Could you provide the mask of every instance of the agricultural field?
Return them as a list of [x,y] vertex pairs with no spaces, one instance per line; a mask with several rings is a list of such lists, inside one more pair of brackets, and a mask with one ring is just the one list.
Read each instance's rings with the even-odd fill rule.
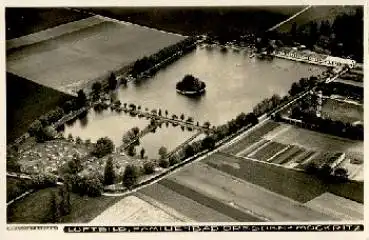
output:
[[289,32],[291,29],[291,27],[294,22],[299,26],[307,24],[312,21],[314,21],[318,22],[323,20],[327,20],[331,22],[333,22],[336,16],[346,13],[347,14],[351,13],[355,13],[355,7],[351,6],[314,6],[309,9],[300,15],[295,18],[291,21],[284,24],[279,28],[278,27],[278,31],[285,32]]
[[[287,124],[279,123],[279,126],[262,137],[252,145],[247,147],[235,155],[239,156],[281,165],[288,168],[305,169],[308,164],[313,163],[319,166],[327,163],[333,167],[344,167],[348,170],[350,179],[361,179],[360,176],[356,177],[356,175],[360,175],[363,168],[363,142],[350,140],[332,136],[295,127]],[[343,154],[345,155],[339,158]],[[354,164],[351,162],[357,162]]]
[[64,8],[6,8],[5,14],[6,26],[6,40],[12,39],[37,32],[60,25],[79,20],[86,18],[90,15],[88,14],[74,12]]
[[322,116],[334,120],[343,121],[341,122],[351,123],[351,124],[359,121],[362,122],[364,121],[364,109],[362,105],[359,105],[341,101],[339,101],[332,99],[324,99],[322,106]]
[[[224,222],[245,221],[249,222],[270,221],[305,221],[318,220],[322,221],[346,219],[344,215],[340,215],[333,211],[325,211],[325,209],[311,208],[309,202],[315,199],[319,200],[323,194],[329,190],[327,186],[323,184],[319,180],[309,176],[304,173],[235,157],[220,153],[216,153],[198,163],[186,167],[165,179],[139,190],[134,195],[142,199],[146,195],[151,201],[158,202],[173,211],[187,217],[191,221],[214,222]],[[359,213],[363,205],[345,199],[352,207],[345,213],[353,219],[362,219],[363,215]],[[338,202],[341,198],[332,194],[334,200]],[[143,208],[138,213],[138,217],[145,214]],[[122,213],[122,218],[126,215]],[[302,187],[305,191],[301,192]]]
[[[104,78],[112,71],[118,70],[140,58],[152,54],[165,47],[173,44],[185,38],[184,37],[138,26],[130,24],[125,24],[114,21],[102,20],[99,18],[100,23],[85,27],[78,30],[70,32],[60,35],[60,28],[55,28],[49,31],[48,35],[51,36],[55,30],[53,38],[16,49],[7,54],[7,71],[17,75],[44,85],[65,91],[75,90],[78,86],[91,80]],[[76,30],[81,25],[85,26],[85,20],[71,22]]]

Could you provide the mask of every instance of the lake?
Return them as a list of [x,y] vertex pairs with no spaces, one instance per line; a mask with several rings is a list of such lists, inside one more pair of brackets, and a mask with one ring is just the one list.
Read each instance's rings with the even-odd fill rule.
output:
[[[177,61],[162,69],[153,77],[120,87],[116,94],[122,103],[133,103],[143,108],[168,110],[170,116],[175,113],[178,117],[183,113],[186,118],[190,116],[201,124],[208,120],[212,125],[222,124],[235,117],[241,112],[250,113],[254,106],[262,100],[275,94],[286,95],[292,83],[303,77],[308,77],[322,73],[326,68],[282,59],[260,60],[256,58],[250,58],[248,51],[235,52],[231,49],[224,53],[217,48],[212,49],[198,48]],[[132,118],[123,113],[119,114],[108,110],[99,115],[92,111],[87,115],[88,122],[83,126],[77,122],[72,126],[66,126],[65,133],[95,140],[100,137],[107,136],[120,144],[123,133],[136,125],[141,129],[149,122],[145,119]],[[189,97],[176,93],[175,84],[187,74],[191,74],[205,82],[207,87],[205,95],[198,97]],[[157,131],[164,136],[159,138],[147,136],[142,139],[146,149],[151,144],[146,141],[152,142],[152,145],[167,146],[182,141],[184,137],[178,137],[183,134],[180,127],[168,130],[164,128]],[[180,140],[175,141],[177,136]],[[155,151],[147,149],[151,152]]]

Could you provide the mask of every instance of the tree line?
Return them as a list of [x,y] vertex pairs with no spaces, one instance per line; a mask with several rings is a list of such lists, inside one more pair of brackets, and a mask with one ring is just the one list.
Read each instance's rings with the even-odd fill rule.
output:
[[268,47],[268,39],[278,39],[285,45],[293,46],[297,42],[304,45],[311,50],[320,51],[328,50],[330,55],[344,57],[349,56],[353,59],[359,62],[363,62],[363,33],[364,28],[363,9],[361,8],[356,10],[354,14],[343,13],[335,17],[333,21],[326,20],[318,21],[312,21],[303,25],[297,26],[296,22],[293,23],[289,32],[287,33],[283,33],[275,31],[267,33],[261,36],[265,39],[261,47]]
[[141,73],[154,68],[155,65],[163,61],[177,53],[182,52],[186,52],[193,49],[195,43],[197,39],[196,37],[189,37],[173,45],[166,47],[162,49],[158,52],[148,57],[146,56],[140,59],[136,60],[131,71],[131,74],[136,77]]

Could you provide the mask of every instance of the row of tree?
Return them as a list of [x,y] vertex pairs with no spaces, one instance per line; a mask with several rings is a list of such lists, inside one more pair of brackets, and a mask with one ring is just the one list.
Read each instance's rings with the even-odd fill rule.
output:
[[346,168],[340,167],[333,169],[330,165],[326,164],[320,167],[316,164],[311,162],[312,163],[308,163],[305,167],[305,171],[310,174],[314,175],[321,179],[325,181],[342,182],[347,181],[348,179],[348,171]]
[[354,125],[350,123],[345,123],[341,121],[337,121],[330,119],[326,119],[316,116],[314,112],[310,111],[302,111],[299,107],[295,107],[291,112],[292,113],[291,117],[297,119],[302,120],[304,124],[302,125],[307,128],[334,135],[338,136],[352,139],[357,140],[364,140],[364,130],[362,125]]
[[318,22],[314,21],[298,27],[296,23],[292,24],[291,30],[288,35],[284,35],[284,42],[287,43],[298,42],[305,45],[312,50],[316,46],[330,51],[333,56],[346,56],[350,55],[359,62],[363,62],[363,31],[364,27],[363,20],[363,9],[357,9],[355,14],[341,14],[335,17],[332,23],[331,21],[325,20]]
[[349,97],[356,99],[360,101],[363,101],[364,95],[364,89],[363,87],[346,84],[338,82],[332,82],[328,84],[324,84],[318,87],[318,90],[321,90],[323,94],[329,96],[333,94],[342,96]]
[[194,45],[196,38],[194,37],[189,37],[173,45],[166,47],[162,49],[158,52],[148,57],[144,57],[140,59],[139,59],[135,62],[131,71],[132,76],[136,76],[141,73],[153,68],[155,65],[163,61],[177,53],[181,51],[184,52],[188,51],[189,47]]

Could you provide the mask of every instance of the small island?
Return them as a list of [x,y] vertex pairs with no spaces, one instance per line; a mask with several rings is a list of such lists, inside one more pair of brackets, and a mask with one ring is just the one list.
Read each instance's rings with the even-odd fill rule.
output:
[[185,77],[181,81],[176,84],[176,89],[178,93],[185,95],[200,95],[204,93],[205,92],[206,84],[198,79],[191,75],[185,75]]

